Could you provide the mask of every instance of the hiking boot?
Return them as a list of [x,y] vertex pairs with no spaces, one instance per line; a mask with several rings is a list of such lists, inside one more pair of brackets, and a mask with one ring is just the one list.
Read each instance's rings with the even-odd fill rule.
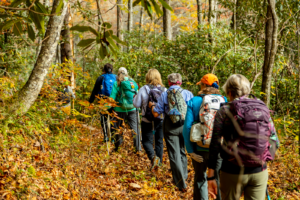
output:
[[161,159],[156,156],[155,155],[151,162],[152,164],[150,171],[151,169],[151,172],[154,168],[155,169],[159,167],[160,160]]

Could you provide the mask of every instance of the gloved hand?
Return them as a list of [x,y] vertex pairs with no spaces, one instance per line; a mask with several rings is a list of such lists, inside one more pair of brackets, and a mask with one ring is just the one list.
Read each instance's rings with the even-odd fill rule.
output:
[[188,154],[192,157],[191,158],[197,162],[202,163],[203,161],[203,157],[194,153],[192,153]]

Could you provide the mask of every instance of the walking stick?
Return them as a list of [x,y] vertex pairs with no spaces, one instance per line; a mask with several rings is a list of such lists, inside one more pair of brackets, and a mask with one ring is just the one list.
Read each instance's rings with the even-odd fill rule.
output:
[[105,123],[105,118],[102,114],[101,116],[101,120],[103,120],[103,128],[104,140],[106,144],[107,148],[108,156],[109,154],[108,140],[107,142],[106,140],[106,136],[107,138],[106,134],[107,135]]
[[138,143],[137,147],[138,146],[137,152],[138,151],[140,151],[140,132],[139,125],[140,121],[138,108],[136,108],[137,122],[137,131]]
[[110,115],[108,115],[107,122],[108,136],[110,142],[111,140],[111,128],[110,119]]

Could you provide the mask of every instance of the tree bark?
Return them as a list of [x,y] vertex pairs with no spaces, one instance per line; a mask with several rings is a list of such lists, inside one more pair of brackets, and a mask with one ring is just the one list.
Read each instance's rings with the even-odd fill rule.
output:
[[[209,5],[208,14],[208,18],[209,28],[212,29],[213,24],[212,17],[213,13],[212,9],[213,7],[212,3],[213,5],[213,0],[209,0]],[[209,33],[208,38],[209,36],[209,41],[211,44],[212,46],[213,40],[212,34],[210,29]]]
[[128,27],[128,32],[131,32],[133,24],[133,8],[132,3],[133,5],[133,0],[128,0],[128,25],[127,29]]
[[298,55],[298,109],[299,125],[298,140],[299,152],[299,156],[300,154],[300,34],[299,19],[300,21],[299,13],[296,21],[297,31],[297,39]]
[[59,63],[60,65],[61,61],[61,55],[60,46],[58,43],[56,51],[56,63],[58,64]]
[[212,7],[213,17],[212,15],[213,24],[216,24],[217,22],[217,16],[218,8],[218,4],[217,0],[213,0],[212,3]]
[[143,24],[143,15],[144,7],[141,6],[140,11],[140,18],[139,27],[141,31]]
[[68,61],[72,61],[73,63],[73,58],[71,42],[69,23],[70,11],[67,11],[67,12],[64,19],[64,26],[62,31],[61,32],[62,39],[61,46],[61,63],[65,63]]
[[234,8],[234,72],[233,72],[235,75],[236,71],[236,8],[237,10],[236,0],[233,1],[235,1]]
[[67,4],[65,1],[61,11],[61,15],[54,15],[59,4],[60,0],[54,0],[51,14],[54,14],[50,18],[48,23],[47,28],[39,55],[30,76],[28,80],[21,90],[18,92],[13,100],[12,104],[9,109],[10,113],[15,114],[23,114],[27,112],[31,106],[35,101],[43,85],[44,80],[47,74],[57,47],[57,44],[60,36],[60,32],[67,9]]
[[212,22],[212,6],[213,0],[209,0],[209,4],[208,15],[208,22],[211,28]]
[[[38,40],[38,45],[36,51],[36,58],[37,58],[41,48],[41,38],[39,35]],[[44,0],[43,4],[47,9],[49,6],[49,0]]]
[[97,7],[97,11],[98,25],[98,32],[102,31],[101,30],[101,11],[100,7],[101,9],[100,4],[101,6],[100,0],[96,0]]
[[270,92],[271,88],[272,72],[275,58],[277,50],[277,39],[278,25],[278,21],[275,9],[275,0],[268,0],[267,17],[266,27],[265,34],[265,53],[263,69],[262,89],[261,89],[264,94],[262,96],[263,101],[265,102],[267,106],[269,106],[270,100]]
[[[121,6],[123,5],[123,0],[117,0],[117,35],[119,39],[123,41],[123,35],[122,31],[123,29],[122,14]],[[120,50],[122,51],[123,47],[122,45],[119,45]]]
[[231,25],[230,23],[232,29],[234,29],[234,23],[238,29],[240,24],[239,21],[240,23],[240,19],[241,15],[240,17],[241,6],[243,2],[240,1],[242,0],[235,0],[235,11],[233,13],[231,21]]
[[[163,8],[163,27],[164,35],[168,40],[172,40],[172,34],[171,17],[171,11],[167,9],[164,6]],[[170,0],[165,0],[165,1],[169,6],[171,1],[170,2]]]
[[200,26],[202,22],[202,4],[201,0],[197,0],[197,17],[198,25],[198,29],[200,29]]

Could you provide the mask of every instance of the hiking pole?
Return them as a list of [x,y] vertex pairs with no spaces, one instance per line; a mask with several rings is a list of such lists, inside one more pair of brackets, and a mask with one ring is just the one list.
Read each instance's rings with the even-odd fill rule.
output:
[[269,197],[268,187],[268,185],[266,191],[267,199],[270,200],[271,200],[270,195]]
[[103,115],[99,115],[101,116],[100,119],[103,123],[102,122],[103,127],[101,128],[103,128],[104,140],[106,144],[107,148],[108,155],[109,155],[109,151],[108,142],[106,140],[106,136],[105,132],[106,134],[105,120],[104,116]]
[[109,152],[108,141],[106,140],[107,136],[107,132],[105,124],[105,118],[103,115],[103,123],[104,127],[103,125],[104,132],[104,136],[105,138],[104,139],[106,143],[108,155],[109,155]]
[[111,141],[111,128],[110,119],[110,115],[108,115],[107,123],[108,135],[109,141]]
[[138,108],[136,108],[137,122],[137,134],[138,140],[137,149],[138,147],[137,151],[141,150],[140,149],[140,135],[139,124],[140,122],[139,117],[139,113]]

